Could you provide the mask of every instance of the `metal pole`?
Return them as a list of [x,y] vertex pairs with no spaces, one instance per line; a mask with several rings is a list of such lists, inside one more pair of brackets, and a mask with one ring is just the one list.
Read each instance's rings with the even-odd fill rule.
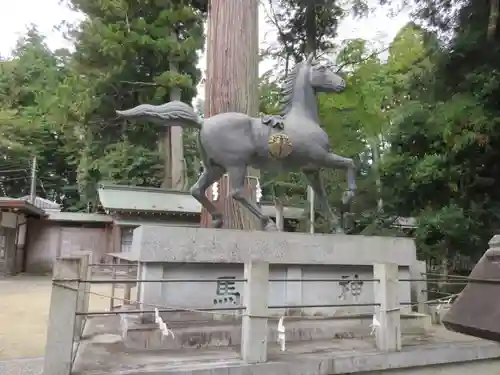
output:
[[311,233],[315,233],[315,196],[314,191],[311,186],[308,186],[307,195],[308,200],[309,204],[309,215],[310,221],[309,219],[310,224],[309,231]]
[[36,174],[37,164],[37,160],[36,156],[34,156],[32,161],[31,172],[31,177],[30,196],[30,203],[33,204],[35,203],[36,193]]
[[374,140],[372,144],[372,149],[373,163],[376,169],[376,179],[375,181],[377,189],[378,198],[377,203],[377,207],[379,211],[382,211],[383,207],[382,190],[382,186],[380,172],[379,167],[380,169],[380,162],[379,164],[380,158],[377,140]]

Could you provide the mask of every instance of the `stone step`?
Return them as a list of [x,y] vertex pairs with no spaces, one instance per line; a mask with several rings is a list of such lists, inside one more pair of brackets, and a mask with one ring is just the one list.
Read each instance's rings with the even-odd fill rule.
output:
[[[153,324],[143,324],[139,316],[123,314],[121,318],[123,343],[128,349],[145,350],[171,350],[178,349],[226,347],[239,345],[241,340],[241,326],[239,322],[198,321],[192,322],[187,321],[166,323],[173,332],[174,336],[163,337],[157,326]],[[329,318],[285,318],[286,342],[294,342],[337,339],[356,338],[354,339],[369,337],[372,329],[373,316],[368,314],[361,314],[357,316]],[[431,317],[424,314],[413,313],[409,314],[402,314],[402,334],[426,335],[431,328]],[[277,331],[278,319],[269,319],[268,330],[268,342],[277,342]]]

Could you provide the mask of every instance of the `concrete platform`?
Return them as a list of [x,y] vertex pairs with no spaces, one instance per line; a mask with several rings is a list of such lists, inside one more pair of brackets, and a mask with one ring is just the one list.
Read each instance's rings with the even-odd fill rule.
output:
[[242,264],[252,260],[264,261],[273,264],[300,265],[307,264],[311,265],[340,264],[355,266],[360,265],[367,265],[371,266],[375,263],[393,263],[410,268],[416,260],[416,249],[413,239],[401,237],[368,236],[356,235],[297,233],[281,232],[262,232],[222,229],[159,226],[151,225],[142,225],[134,230],[132,245],[129,261],[174,263],[225,263]]
[[[205,228],[191,228],[144,225],[135,229],[130,254],[125,255],[128,261],[138,261],[138,279],[151,281],[138,283],[139,301],[145,306],[172,306],[188,309],[234,307],[242,304],[245,298],[245,265],[252,262],[269,264],[269,283],[266,294],[262,299],[268,299],[269,314],[280,316],[292,315],[329,316],[350,313],[374,313],[375,291],[378,281],[374,274],[374,264],[396,264],[398,283],[395,290],[399,303],[404,304],[422,299],[411,297],[420,295],[425,286],[404,280],[421,278],[422,265],[417,261],[414,240],[409,238],[351,235],[272,232],[251,232],[247,231]],[[170,280],[161,283],[152,281],[161,279]],[[402,312],[411,312],[410,308],[405,306]],[[171,317],[164,316],[169,322]]]
[[280,352],[276,345],[269,345],[269,362],[262,364],[249,366],[239,359],[238,346],[215,349],[194,349],[150,351],[126,349],[121,336],[119,319],[115,317],[100,317],[88,320],[85,339],[80,344],[74,367],[73,375],[243,375],[283,374],[290,375],[325,375],[359,373],[374,371],[384,374],[389,371],[394,374],[465,374],[475,370],[482,375],[497,375],[500,367],[500,344],[469,337],[447,331],[441,326],[434,327],[431,333],[425,336],[409,335],[403,338],[403,351],[394,353],[377,353],[372,339],[345,339],[302,342],[288,345],[286,352]]

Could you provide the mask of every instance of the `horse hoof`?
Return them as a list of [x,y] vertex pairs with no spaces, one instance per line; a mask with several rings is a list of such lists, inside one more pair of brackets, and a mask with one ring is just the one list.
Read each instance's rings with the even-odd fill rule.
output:
[[342,196],[342,200],[341,200],[343,205],[349,205],[353,199],[355,195],[355,194],[354,190],[349,190],[344,192],[343,192]]
[[222,228],[223,224],[223,219],[221,218],[213,218],[212,221],[212,227],[215,228]]
[[267,217],[263,217],[260,221],[260,230],[264,231],[268,230],[266,229],[270,223],[274,224],[274,222]]
[[278,231],[278,229],[274,222],[271,220],[270,219],[264,227],[264,231]]
[[332,227],[330,227],[329,233],[334,234],[344,234],[344,230],[342,226],[338,225],[340,226]]

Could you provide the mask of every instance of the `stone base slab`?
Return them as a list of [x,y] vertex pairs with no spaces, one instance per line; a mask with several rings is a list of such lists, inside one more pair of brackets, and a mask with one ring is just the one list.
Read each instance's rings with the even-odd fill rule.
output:
[[[237,322],[230,323],[213,321],[195,322],[167,323],[170,329],[174,332],[175,338],[169,337],[163,338],[156,324],[142,324],[139,316],[124,315],[121,318],[124,345],[129,349],[144,350],[169,350],[195,348],[205,348],[226,347],[239,345],[241,340],[241,324]],[[285,318],[286,336],[287,342],[292,342],[369,337],[371,333],[372,315],[364,314],[358,316],[324,319],[307,319]],[[402,328],[403,334],[418,335],[426,335],[431,328],[431,317],[422,313],[402,314]],[[269,320],[268,341],[277,342],[277,326],[278,320]]]
[[409,267],[416,261],[416,249],[413,239],[400,237],[365,236],[359,235],[321,234],[277,232],[262,232],[222,229],[176,227],[144,225],[135,229],[133,233],[132,249],[128,256],[128,260],[141,262],[186,263],[245,263],[251,261],[261,261],[273,264],[316,264],[372,265],[376,263],[392,263]]
[[450,341],[430,344],[425,342],[404,347],[402,352],[383,353],[370,349],[360,340],[345,339],[322,344],[317,342],[292,345],[282,354],[276,346],[270,346],[270,357],[267,363],[250,365],[243,362],[237,352],[226,349],[162,351],[139,351],[135,353],[121,351],[119,344],[97,344],[84,341],[80,346],[80,354],[76,359],[74,374],[83,375],[261,375],[265,374],[280,375],[337,375],[345,374],[398,375],[468,375],[475,373],[482,375],[497,375],[500,364],[500,346],[494,343],[479,340],[463,342]]

